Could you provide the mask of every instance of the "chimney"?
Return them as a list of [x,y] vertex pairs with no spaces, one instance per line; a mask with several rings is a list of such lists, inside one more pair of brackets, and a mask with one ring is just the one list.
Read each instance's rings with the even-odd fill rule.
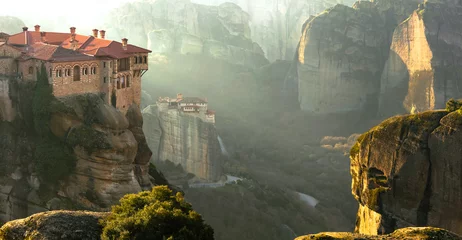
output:
[[104,30],[100,30],[99,33],[100,33],[100,37],[101,39],[105,39],[105,35],[106,31]]
[[46,43],[46,32],[40,32],[41,40],[41,42]]
[[183,98],[183,94],[179,93],[177,95],[177,100],[182,100]]
[[23,28],[23,32],[24,32],[28,31],[28,27],[23,27],[22,30]]
[[93,32],[93,37],[97,38],[98,36],[98,29],[94,29],[92,30]]
[[75,33],[71,35],[71,39],[70,41],[72,50],[76,51],[78,46],[78,41],[75,39],[76,35]]
[[127,50],[127,47],[128,39],[124,38],[122,40],[122,47],[125,49],[123,50]]
[[71,27],[70,29],[70,33],[73,34],[75,34],[76,30],[76,28],[75,27]]
[[34,28],[35,28],[35,32],[40,32],[40,25],[35,25]]

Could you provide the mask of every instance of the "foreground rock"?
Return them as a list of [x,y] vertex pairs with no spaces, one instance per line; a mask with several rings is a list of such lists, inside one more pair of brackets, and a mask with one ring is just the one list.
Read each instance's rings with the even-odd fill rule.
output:
[[13,221],[7,223],[0,228],[0,239],[5,240],[33,239],[38,240],[56,240],[60,239],[75,240],[79,240],[83,239],[88,240],[99,240],[102,230],[98,222],[101,219],[105,217],[109,213],[104,213],[77,211],[54,211],[50,212],[38,213],[27,218]]
[[328,239],[333,240],[337,239],[342,240],[385,240],[408,239],[417,239],[422,240],[426,239],[441,240],[458,240],[462,239],[461,237],[453,233],[443,229],[427,227],[422,228],[406,228],[397,230],[391,234],[378,236],[374,236],[358,234],[346,233],[322,233],[305,236],[296,238],[296,240],[321,240]]
[[383,234],[390,233],[397,229],[412,226],[432,226],[444,228],[462,235],[462,183],[458,180],[462,179],[462,162],[460,145],[462,144],[462,113],[460,109],[452,112],[444,111],[431,111],[413,115],[392,117],[360,137],[357,144],[351,150],[351,162],[352,188],[353,194],[360,204],[355,231],[365,234]]
[[400,1],[377,1],[373,2],[359,1],[351,8],[341,4],[327,10],[318,16],[308,19],[303,26],[301,39],[295,57],[299,100],[301,109],[316,114],[324,114],[353,111],[372,110],[376,108],[378,96],[380,91],[380,78],[384,64],[387,58],[391,41],[391,34],[396,25],[403,20],[416,8],[419,1],[415,0],[404,3]]
[[410,17],[396,28],[393,35],[393,42],[390,49],[390,53],[381,79],[380,112],[384,115],[390,115],[400,110],[409,112],[414,111],[421,111],[442,108],[448,99],[462,96],[458,86],[461,84],[459,76],[462,62],[462,44],[460,40],[462,19],[461,12],[462,6],[454,1],[447,0],[430,0],[420,5],[419,9],[415,10]]

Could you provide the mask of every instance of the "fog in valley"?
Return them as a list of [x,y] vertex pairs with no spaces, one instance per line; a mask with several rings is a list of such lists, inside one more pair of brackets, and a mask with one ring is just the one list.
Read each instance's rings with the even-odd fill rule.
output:
[[[140,108],[143,119],[142,131],[113,120],[133,132],[136,139],[144,134],[151,153],[151,168],[160,172],[158,176],[151,175],[151,180],[163,175],[174,190],[184,192],[185,198],[213,229],[217,240],[245,239],[254,240],[290,240],[299,236],[326,231],[349,232],[358,231],[363,223],[360,216],[373,216],[384,209],[391,214],[396,208],[382,208],[392,197],[377,201],[377,195],[361,198],[366,188],[358,190],[352,180],[363,172],[350,169],[350,156],[354,157],[365,132],[389,117],[399,114],[416,113],[443,108],[449,98],[459,98],[457,74],[457,60],[449,67],[444,66],[449,57],[433,72],[431,61],[426,59],[437,45],[430,42],[424,48],[412,47],[400,49],[404,44],[392,44],[407,35],[400,33],[400,23],[414,24],[415,29],[424,24],[435,26],[432,22],[420,22],[408,19],[423,1],[417,0],[404,1],[302,0],[129,0],[63,2],[58,0],[20,0],[0,4],[0,31],[10,35],[21,33],[26,25],[31,32],[38,23],[42,32],[69,32],[71,27],[76,27],[76,34],[91,35],[93,29],[106,30],[106,39],[120,42],[125,37],[129,43],[152,51],[147,58],[149,70],[142,75]],[[0,201],[0,220],[27,217],[32,210],[19,214],[17,210],[4,210]],[[13,167],[5,179],[19,179],[18,175],[29,176],[20,168],[28,168],[22,162],[20,167]],[[109,206],[93,201],[96,197],[84,196],[92,210],[108,210]],[[454,54],[453,59],[459,59],[459,51],[450,50],[457,41],[447,40],[441,52]],[[121,185],[104,194],[109,199],[121,189],[129,188]],[[445,68],[431,79],[436,83],[420,80]],[[399,150],[387,150],[395,159],[401,156]],[[429,48],[426,53],[413,55],[412,51]],[[6,116],[7,108],[0,104],[0,113]],[[25,205],[31,205],[30,195],[27,191]],[[138,181],[144,191],[147,185],[141,184],[150,177]],[[419,200],[418,209],[422,212],[424,202]],[[191,101],[191,105],[180,106],[182,101]],[[121,99],[108,98],[112,105]],[[435,79],[444,75],[444,84]],[[140,167],[135,173],[149,170]],[[66,204],[62,203],[58,209],[66,209]],[[65,124],[76,120],[62,119]],[[109,175],[123,174],[113,170]],[[61,131],[51,127],[55,135]],[[52,117],[52,126],[59,121]],[[367,177],[377,173],[368,171]],[[23,184],[31,184],[31,177]],[[362,151],[358,158],[367,156]],[[416,133],[414,138],[425,136]],[[382,169],[379,175],[388,174]],[[398,221],[413,222],[404,218]],[[372,202],[380,207],[372,208]]]

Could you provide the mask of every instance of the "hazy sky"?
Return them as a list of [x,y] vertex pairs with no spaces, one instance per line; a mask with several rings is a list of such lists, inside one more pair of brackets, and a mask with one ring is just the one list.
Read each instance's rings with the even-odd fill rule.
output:
[[132,0],[80,0],[76,1],[60,0],[14,0],[12,1],[0,0],[0,15],[5,16],[15,16],[21,18],[30,29],[37,24],[41,25],[44,31],[68,31],[71,25],[83,30],[97,28],[101,28],[105,18],[111,9],[119,6],[124,3],[134,1]]

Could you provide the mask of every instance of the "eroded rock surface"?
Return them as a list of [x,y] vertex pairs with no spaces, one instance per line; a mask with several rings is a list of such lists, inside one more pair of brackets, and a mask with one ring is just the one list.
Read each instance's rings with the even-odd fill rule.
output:
[[102,228],[97,221],[104,218],[108,213],[89,212],[81,211],[52,211],[50,212],[39,213],[26,218],[13,221],[7,223],[0,228],[0,239],[5,240],[35,239],[59,240],[57,239],[79,240],[83,239],[90,240],[99,240],[102,232]]
[[462,43],[460,26],[462,22],[462,6],[458,1],[427,1],[416,9],[408,19],[398,26],[394,32],[389,56],[381,80],[380,111],[381,115],[391,115],[397,112],[416,112],[442,108],[448,99],[461,97],[462,93],[459,89],[461,82],[459,77],[461,73],[460,69],[462,60]]
[[152,105],[143,110],[143,115],[146,122],[144,129],[149,145],[151,149],[158,149],[158,151],[153,150],[153,162],[160,161],[170,161],[176,164],[181,164],[185,171],[192,173],[197,177],[209,181],[218,181],[221,176],[222,170],[222,159],[217,132],[213,124],[204,122],[198,117],[193,116],[176,111],[158,111],[156,106]]
[[[249,15],[237,5],[232,3],[224,3],[218,6],[208,6],[192,3],[188,0],[161,0],[159,1],[148,1],[129,3],[123,6],[123,11],[115,10],[112,18],[108,23],[108,34],[112,34],[113,38],[119,39],[125,36],[140,36],[136,39],[132,39],[137,45],[146,46],[155,53],[203,54],[235,64],[251,67],[258,67],[268,63],[259,45],[250,39]],[[113,35],[120,32],[120,36]]]
[[295,58],[297,69],[299,102],[302,110],[317,114],[321,114],[350,111],[357,111],[376,108],[378,95],[380,91],[380,78],[387,55],[391,40],[391,33],[396,25],[405,18],[406,12],[410,12],[417,7],[417,0],[406,4],[399,1],[381,1],[371,2],[361,1],[355,3],[352,8],[342,5],[337,5],[317,16],[307,20],[303,27],[302,34]]
[[394,231],[392,234],[377,236],[364,235],[360,234],[344,233],[328,233],[330,232],[309,235],[297,238],[294,240],[319,240],[328,239],[333,240],[337,239],[350,240],[385,240],[408,239],[417,239],[422,240],[426,239],[445,240],[458,240],[462,239],[461,237],[449,231],[442,229],[436,228],[427,227],[423,228],[405,228]]
[[390,233],[397,229],[412,226],[432,226],[444,228],[459,234],[462,234],[462,183],[460,182],[462,170],[462,162],[460,145],[462,144],[462,110],[457,110],[452,112],[442,111],[431,111],[413,115],[401,116],[390,118],[360,137],[357,144],[351,150],[352,193],[361,205],[357,216],[356,231],[365,234],[383,234]]

